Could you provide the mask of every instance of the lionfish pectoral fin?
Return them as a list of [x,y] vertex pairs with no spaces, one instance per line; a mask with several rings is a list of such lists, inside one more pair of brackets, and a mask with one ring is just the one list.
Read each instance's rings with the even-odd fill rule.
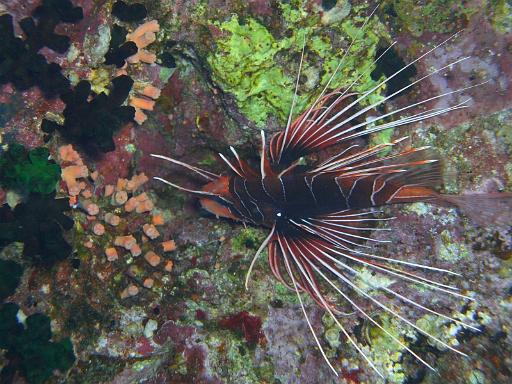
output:
[[[323,357],[327,359],[299,294],[307,293],[332,317],[338,327],[361,355],[378,374],[383,375],[339,321],[338,303],[332,299],[334,294],[347,303],[358,313],[389,336],[398,345],[431,370],[435,369],[397,337],[385,329],[371,316],[371,312],[364,309],[351,297],[351,292],[369,302],[372,306],[385,311],[402,322],[448,349],[465,356],[465,354],[427,331],[410,320],[392,306],[382,303],[372,294],[368,293],[368,289],[381,291],[424,311],[478,332],[478,327],[468,324],[423,305],[390,288],[391,284],[379,286],[368,280],[363,273],[365,269],[394,278],[398,278],[407,284],[420,284],[433,291],[469,300],[473,299],[458,292],[456,288],[425,277],[418,273],[424,271],[456,275],[454,272],[434,266],[423,265],[404,260],[390,258],[360,251],[357,240],[373,241],[365,234],[372,230],[386,230],[379,227],[375,228],[375,224],[384,223],[393,218],[379,218],[372,212],[346,210],[331,214],[292,220],[276,229],[275,235],[269,245],[269,260],[272,271],[278,280],[297,293],[306,320]],[[406,269],[420,270],[411,272]]]
[[245,289],[248,290],[248,286],[250,277],[253,269],[258,257],[261,253],[267,246],[274,236],[276,226],[274,225],[271,230],[269,234],[262,243],[257,251],[254,256],[252,260],[246,275],[245,284]]
[[156,176],[152,178],[159,181],[160,181],[166,184],[184,192],[185,192],[202,196],[213,197],[220,197],[220,196],[214,193],[206,191],[198,190],[194,190],[180,186],[165,179]]

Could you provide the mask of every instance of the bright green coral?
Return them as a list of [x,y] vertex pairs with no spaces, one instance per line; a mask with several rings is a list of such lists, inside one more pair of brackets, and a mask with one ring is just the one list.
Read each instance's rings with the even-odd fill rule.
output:
[[[303,65],[303,73],[307,79],[305,84],[301,86],[295,112],[300,113],[316,98],[335,70],[344,54],[344,50],[332,47],[343,41],[347,47],[352,40],[356,40],[331,83],[329,88],[347,87],[360,77],[352,89],[358,92],[366,91],[377,84],[370,76],[371,68],[379,41],[386,33],[384,28],[376,19],[372,19],[365,31],[359,32],[359,26],[365,17],[355,16],[342,22],[329,26],[336,31],[336,42],[331,41],[330,35],[321,26],[319,13],[308,14],[304,9],[302,1],[296,1],[291,4],[280,4],[286,37],[278,39],[263,25],[251,18],[240,20],[236,14],[224,23],[213,22],[225,35],[216,41],[217,49],[207,59],[212,69],[214,80],[221,85],[224,90],[233,94],[241,111],[260,127],[264,126],[270,116],[275,117],[281,124],[286,121],[293,100],[295,77],[297,72],[302,44],[306,41],[306,53]],[[366,99],[367,104],[376,101],[379,96],[377,92]],[[362,12],[363,7],[355,7],[354,12]]]

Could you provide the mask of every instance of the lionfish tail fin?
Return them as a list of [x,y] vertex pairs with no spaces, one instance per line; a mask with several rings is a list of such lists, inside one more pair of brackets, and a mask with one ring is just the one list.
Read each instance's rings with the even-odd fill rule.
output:
[[438,202],[442,205],[447,203],[458,208],[469,218],[476,224],[483,227],[490,225],[504,226],[505,227],[512,226],[512,192],[506,193],[494,193],[472,194],[454,196],[442,194],[438,195]]

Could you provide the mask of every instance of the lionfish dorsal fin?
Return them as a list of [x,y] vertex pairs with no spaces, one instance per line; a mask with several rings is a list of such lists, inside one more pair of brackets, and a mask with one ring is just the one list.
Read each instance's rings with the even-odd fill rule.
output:
[[273,169],[267,154],[265,133],[262,129],[260,132],[261,141],[260,152],[260,170],[261,178],[262,180],[268,177],[271,177],[276,175],[276,173]]
[[234,173],[243,178],[251,178],[257,176],[257,175],[247,162],[240,157],[234,147],[230,146],[230,149],[234,156],[234,160],[229,158],[221,153],[218,154],[220,157],[228,166]]
[[451,107],[441,108],[433,108],[388,122],[387,118],[429,103],[435,100],[468,90],[468,89],[482,85],[478,84],[448,92],[413,103],[379,116],[367,117],[369,113],[390,99],[402,93],[417,84],[428,79],[433,76],[450,68],[454,65],[470,57],[462,57],[446,65],[436,69],[396,91],[365,107],[360,107],[364,103],[368,104],[369,98],[396,76],[457,36],[456,33],[418,57],[365,92],[355,94],[352,89],[361,77],[367,74],[374,66],[388,51],[394,43],[389,47],[346,88],[327,92],[330,83],[338,71],[339,65],[320,94],[308,109],[298,116],[292,123],[287,125],[286,129],[274,135],[270,142],[270,154],[273,163],[280,166],[287,166],[301,157],[340,143],[349,143],[356,138],[386,129],[414,123],[432,118],[454,110],[466,108],[469,98]]

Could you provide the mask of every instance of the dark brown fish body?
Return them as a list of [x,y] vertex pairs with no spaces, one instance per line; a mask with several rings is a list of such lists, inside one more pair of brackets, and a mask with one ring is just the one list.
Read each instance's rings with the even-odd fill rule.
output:
[[[436,195],[433,189],[422,187],[413,191],[412,186],[404,187],[404,176],[393,173],[362,173],[353,175],[348,172],[339,171],[335,172],[316,172],[303,166],[292,167],[289,171],[281,175],[271,170],[262,178],[258,172],[244,164],[242,176],[235,174],[227,178],[228,186],[224,190],[223,197],[230,202],[228,206],[230,210],[228,217],[271,228],[276,223],[285,223],[289,220],[315,216],[347,210],[357,210],[376,207],[391,203],[425,200]],[[204,207],[219,216],[227,216],[221,212]],[[405,173],[405,178],[409,177],[409,181],[414,181],[414,177],[409,174]],[[212,190],[208,183],[203,190],[207,191]]]

